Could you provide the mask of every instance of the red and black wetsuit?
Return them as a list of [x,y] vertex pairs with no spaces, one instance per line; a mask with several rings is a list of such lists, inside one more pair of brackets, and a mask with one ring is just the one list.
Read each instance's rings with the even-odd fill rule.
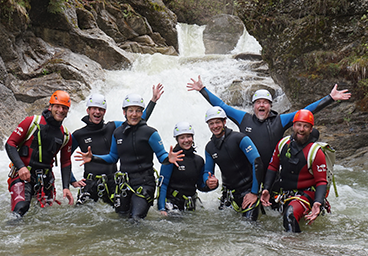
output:
[[[45,186],[52,183],[52,192],[54,178],[52,170],[54,158],[59,151],[61,152],[60,157],[61,170],[63,189],[69,188],[70,175],[71,169],[71,149],[72,141],[70,138],[66,145],[62,147],[64,139],[64,129],[61,124],[63,122],[58,122],[54,119],[49,110],[44,110],[39,123],[40,130],[40,136],[38,135],[39,129],[37,128],[30,138],[25,141],[29,127],[32,125],[33,116],[26,117],[12,133],[6,143],[5,147],[8,155],[17,170],[23,167],[29,167],[31,174],[31,182],[25,183],[17,176],[9,180],[9,190],[12,194],[12,211],[16,212],[23,216],[28,211],[30,202],[34,192],[34,186],[37,185],[37,172],[43,171]],[[41,142],[41,147],[39,147],[39,138]],[[39,152],[41,148],[41,160]],[[53,196],[53,193],[48,196]],[[70,134],[67,135],[71,138]]]
[[323,205],[327,187],[326,168],[325,154],[319,148],[311,167],[312,174],[308,169],[307,160],[308,153],[313,143],[313,138],[303,145],[299,145],[296,141],[290,140],[283,146],[281,152],[279,152],[279,145],[277,145],[267,171],[265,179],[265,189],[271,191],[272,185],[278,171],[280,176],[279,175],[280,188],[283,193],[289,193],[301,198],[302,200],[292,200],[284,210],[284,225],[287,230],[290,228],[290,221],[292,222],[291,226],[293,232],[300,232],[299,226],[298,224],[300,219],[309,212],[309,206],[302,201],[309,202],[311,208],[314,202],[318,202]]

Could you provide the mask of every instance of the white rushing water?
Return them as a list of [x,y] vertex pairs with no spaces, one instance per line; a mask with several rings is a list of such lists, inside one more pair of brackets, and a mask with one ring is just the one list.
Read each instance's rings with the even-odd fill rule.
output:
[[[9,162],[5,152],[1,150],[0,195],[0,255],[163,255],[306,255],[368,255],[367,238],[366,231],[368,227],[365,211],[368,205],[365,199],[368,195],[368,171],[336,166],[336,178],[340,198],[335,198],[332,192],[330,199],[333,213],[320,218],[311,226],[301,226],[304,232],[300,234],[288,234],[283,232],[282,220],[277,212],[268,211],[266,216],[261,216],[256,224],[250,224],[241,220],[240,216],[230,210],[217,211],[219,190],[209,193],[199,193],[204,205],[194,213],[187,213],[181,218],[164,218],[157,213],[156,206],[151,208],[146,219],[138,225],[133,225],[115,214],[112,208],[100,202],[76,208],[68,206],[64,199],[62,205],[41,209],[34,204],[22,220],[15,221],[10,214],[10,198],[6,182]],[[224,90],[234,81],[240,80],[244,77],[260,77],[249,69],[250,61],[234,60],[231,55],[204,55],[204,48],[202,38],[203,27],[180,24],[178,27],[180,56],[148,55],[139,55],[130,70],[106,71],[106,78],[92,88],[92,93],[99,92],[106,96],[108,107],[105,120],[124,120],[121,107],[124,96],[129,93],[141,93],[147,104],[152,95],[152,86],[162,82],[165,91],[147,123],[157,129],[167,149],[176,143],[172,135],[174,126],[178,121],[188,121],[193,125],[198,154],[204,157],[204,148],[211,135],[210,131],[204,121],[204,114],[210,106],[197,91],[188,92],[186,86],[191,78],[197,79],[200,74],[205,85],[213,92],[222,97]],[[85,101],[73,104],[65,124],[71,132],[85,125],[80,120],[86,113]],[[259,53],[261,49],[258,43],[245,32],[232,54],[244,52]],[[287,110],[289,103],[278,87],[270,77],[261,77],[263,84],[276,88],[279,97],[274,107],[281,111]],[[61,198],[61,185],[59,169],[55,168],[58,197]],[[82,178],[83,170],[74,160],[73,170],[77,178]],[[244,110],[251,111],[245,99]],[[228,126],[237,130],[230,120]],[[159,169],[160,165],[155,159],[155,168]],[[76,196],[77,190],[72,188],[72,193]],[[260,82],[248,79],[250,85],[254,82]],[[248,101],[251,95],[244,95]]]

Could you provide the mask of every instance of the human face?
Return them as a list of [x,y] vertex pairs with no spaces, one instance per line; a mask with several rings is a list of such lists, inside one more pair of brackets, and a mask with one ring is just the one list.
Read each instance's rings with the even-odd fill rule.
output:
[[313,128],[311,124],[304,122],[298,122],[300,121],[293,123],[293,137],[296,142],[301,145],[302,145],[308,141],[310,133],[311,133]]
[[259,120],[264,121],[269,115],[271,108],[271,104],[269,100],[265,99],[257,99],[254,103],[254,112],[256,116]]
[[95,124],[99,124],[103,120],[106,110],[102,108],[96,107],[90,107],[88,108],[87,109],[87,113],[89,117],[89,121]]
[[58,122],[62,122],[67,116],[67,115],[69,108],[66,106],[58,104],[54,104],[49,106],[48,110],[52,112],[51,113],[54,119]]
[[133,126],[138,124],[140,122],[143,112],[143,108],[142,108],[138,106],[130,106],[123,110],[123,112],[126,117],[127,122],[128,124]]
[[223,134],[224,132],[224,128],[226,123],[226,119],[214,118],[216,119],[212,119],[207,122],[208,126],[210,130],[215,136],[215,137],[220,138]]
[[177,140],[180,147],[183,149],[187,150],[191,148],[193,144],[193,135],[191,134],[182,134],[178,136],[177,135]]

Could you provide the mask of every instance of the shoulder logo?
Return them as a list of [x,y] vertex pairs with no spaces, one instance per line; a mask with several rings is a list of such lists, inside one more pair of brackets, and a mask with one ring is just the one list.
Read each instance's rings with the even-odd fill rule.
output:
[[14,131],[14,132],[20,136],[21,136],[22,132],[24,131],[23,128],[18,126]]
[[248,154],[251,150],[252,152],[252,148],[253,149],[251,145],[249,145],[245,150]]
[[163,143],[161,139],[158,143],[160,144],[158,145],[163,145]]
[[212,154],[212,158],[215,159],[219,158],[218,157],[217,153],[213,153],[215,154]]
[[92,143],[92,138],[87,138],[84,140],[86,144],[88,143]]
[[124,139],[118,139],[117,142],[117,144],[122,144],[123,140]]
[[246,127],[245,130],[245,132],[251,133],[252,132],[252,128],[250,127]]
[[328,167],[324,164],[320,165],[317,165],[317,171],[320,172],[326,172],[327,168]]
[[179,165],[178,170],[181,171],[185,171],[185,169],[186,169],[184,165]]

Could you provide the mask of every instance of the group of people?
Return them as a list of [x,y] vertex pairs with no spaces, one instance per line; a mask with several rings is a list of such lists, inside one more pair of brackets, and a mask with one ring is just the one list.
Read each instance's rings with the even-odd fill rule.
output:
[[[163,85],[153,86],[153,97],[146,109],[143,98],[137,94],[129,94],[124,98],[122,106],[125,121],[112,121],[105,123],[104,118],[107,108],[106,98],[100,94],[92,94],[87,100],[87,115],[81,119],[87,125],[71,134],[62,124],[70,106],[70,97],[65,91],[56,91],[50,98],[48,109],[44,110],[41,116],[29,116],[21,122],[11,135],[6,144],[6,150],[12,163],[8,181],[11,200],[12,211],[22,216],[28,211],[32,196],[36,197],[42,207],[57,202],[52,168],[56,160],[56,154],[60,151],[61,173],[64,197],[69,198],[69,204],[75,204],[69,188],[69,184],[79,188],[76,205],[81,205],[88,201],[101,199],[114,207],[115,211],[134,220],[145,218],[155,199],[155,191],[157,186],[157,206],[161,214],[166,216],[178,211],[195,210],[198,199],[197,190],[207,192],[216,189],[220,184],[215,175],[215,164],[220,168],[222,180],[222,193],[219,209],[230,206],[249,220],[257,220],[260,209],[278,203],[283,203],[284,226],[286,231],[300,232],[299,222],[304,215],[311,223],[316,219],[325,201],[327,181],[326,176],[326,164],[323,152],[319,148],[310,169],[307,165],[307,156],[317,138],[313,134],[314,116],[312,115],[334,101],[350,99],[350,94],[346,90],[338,91],[336,84],[329,95],[299,111],[281,115],[272,110],[272,95],[265,89],[257,90],[252,97],[254,115],[228,106],[204,86],[199,75],[197,80],[193,79],[187,86],[189,91],[194,90],[199,91],[212,106],[205,114],[205,120],[212,135],[205,149],[205,160],[196,153],[194,141],[194,128],[187,120],[177,123],[174,128],[173,135],[177,144],[167,152],[157,131],[146,123],[163,91]],[[76,157],[84,166],[83,180],[77,181],[71,171],[71,154],[79,147]],[[285,131],[293,125],[293,133],[282,148],[277,147]],[[153,159],[154,153],[161,164],[158,182],[156,180]],[[226,127],[227,117],[239,127],[239,132]],[[280,192],[283,196],[283,202],[273,200]],[[116,164],[120,160],[119,170]]]

